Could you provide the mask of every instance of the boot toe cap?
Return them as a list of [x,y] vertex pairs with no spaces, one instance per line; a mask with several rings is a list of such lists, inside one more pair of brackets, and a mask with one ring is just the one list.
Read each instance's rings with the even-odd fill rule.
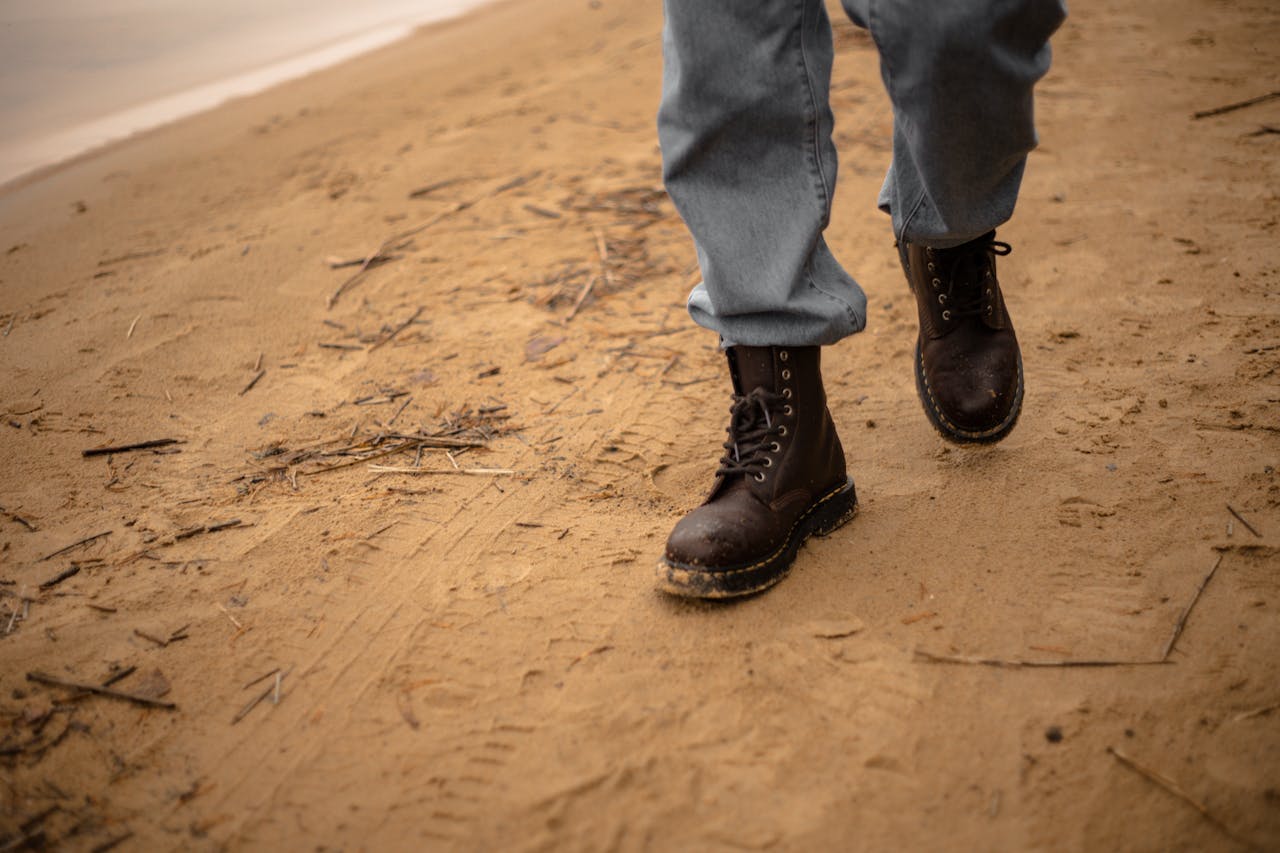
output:
[[927,406],[931,406],[945,425],[965,433],[979,434],[999,429],[1010,421],[1020,405],[1022,381],[1020,361],[1015,343],[1012,348],[1001,347],[948,358],[941,352],[932,352],[921,359],[920,366],[924,381],[921,391]]
[[668,561],[677,565],[711,571],[734,568],[750,561],[768,546],[756,519],[726,519],[722,511],[703,506],[695,510],[679,521],[668,538],[665,554]]
[[984,386],[965,388],[963,393],[939,393],[934,396],[942,413],[957,427],[967,431],[980,432],[999,427],[1009,416],[1012,410],[1015,394],[1008,389]]

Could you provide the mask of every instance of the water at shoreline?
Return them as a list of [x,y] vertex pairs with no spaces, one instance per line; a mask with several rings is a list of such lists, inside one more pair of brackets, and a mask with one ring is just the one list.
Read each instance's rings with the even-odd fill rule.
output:
[[0,0],[0,115],[4,129],[0,139],[0,184],[134,133],[216,106],[232,97],[249,94],[396,41],[417,26],[451,17],[480,4],[480,0],[321,0],[50,0],[38,5],[16,0]]

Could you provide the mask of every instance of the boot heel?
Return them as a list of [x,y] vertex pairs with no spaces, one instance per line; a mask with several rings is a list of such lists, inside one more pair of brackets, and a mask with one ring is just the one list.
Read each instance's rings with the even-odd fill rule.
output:
[[812,513],[809,534],[820,537],[829,535],[851,520],[856,514],[858,507],[854,480],[850,477],[843,488],[831,496]]

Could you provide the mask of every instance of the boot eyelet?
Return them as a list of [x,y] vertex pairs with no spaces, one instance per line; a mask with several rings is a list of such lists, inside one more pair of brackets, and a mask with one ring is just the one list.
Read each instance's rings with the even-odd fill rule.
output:
[[991,295],[992,297],[993,293],[992,289],[988,288],[986,291],[986,295],[990,297]]
[[766,478],[764,472],[757,472],[754,476],[755,482],[763,482]]
[[949,321],[951,317],[951,312],[948,310],[944,310],[942,313],[942,319],[945,321]]
[[785,381],[791,379],[791,372],[785,368],[782,372],[782,379]]
[[788,351],[784,350],[779,352],[779,357],[780,361],[786,362],[789,357]]
[[935,264],[931,262],[927,264],[927,268],[930,273],[934,272],[935,270]]
[[992,306],[988,306],[986,312],[990,316],[993,312],[993,308]]
[[787,399],[789,399],[793,396],[790,388],[784,388],[782,392],[782,396]]
[[787,429],[784,425],[779,427],[779,436],[784,437],[787,435]]
[[773,462],[771,457],[765,457],[763,461],[763,466],[766,468],[772,467]]
[[936,289],[936,288],[940,287],[941,283],[940,278],[934,277],[931,282],[932,286]]
[[791,416],[794,410],[790,405],[786,405],[783,410],[784,416]]
[[947,298],[947,294],[938,294],[938,300],[939,304],[945,304]]
[[770,450],[775,453],[780,451],[781,447],[779,443],[775,441],[771,443]]

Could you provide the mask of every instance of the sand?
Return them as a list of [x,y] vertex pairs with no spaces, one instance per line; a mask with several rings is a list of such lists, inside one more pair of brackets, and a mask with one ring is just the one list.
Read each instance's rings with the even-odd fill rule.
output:
[[[656,5],[516,0],[428,30],[390,48],[145,135],[7,190],[0,199],[0,506],[0,804],[2,837],[86,850],[128,836],[118,849],[795,850],[848,849],[1237,850],[1280,847],[1280,195],[1280,99],[1198,121],[1191,113],[1280,88],[1280,17],[1271,3],[1075,1],[1038,101],[1042,147],[1032,156],[1001,276],[1024,349],[1029,393],[1019,428],[995,448],[948,447],[927,425],[911,384],[914,311],[874,198],[887,160],[889,113],[868,40],[842,23],[834,92],[843,169],[829,241],[871,295],[869,331],[829,351],[827,383],[863,506],[852,525],[805,548],[791,577],[769,594],[724,607],[682,603],[652,591],[652,569],[669,528],[708,488],[729,399],[721,356],[681,308],[696,271],[688,237],[661,189],[653,123],[661,58]],[[96,684],[134,666],[112,689],[177,705],[171,709],[33,683],[27,673]],[[1139,662],[1115,667],[1011,667],[931,662],[919,653],[971,659]],[[426,222],[327,305],[354,268],[330,268]],[[181,444],[88,458],[82,450],[167,437]],[[445,435],[480,446],[449,451],[389,435]],[[1165,664],[1158,664],[1182,613],[1216,564]],[[1209,816],[1109,751],[1161,773]],[[411,448],[367,461],[359,448]]]

